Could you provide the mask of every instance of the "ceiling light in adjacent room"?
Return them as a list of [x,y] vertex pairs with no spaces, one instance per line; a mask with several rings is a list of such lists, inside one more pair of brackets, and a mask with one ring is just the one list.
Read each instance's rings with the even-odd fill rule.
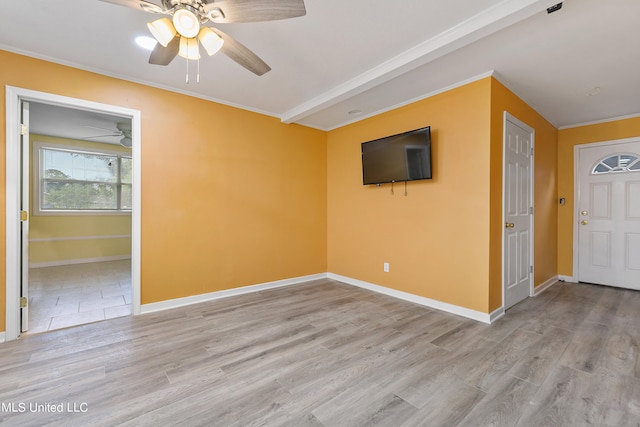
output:
[[595,86],[585,93],[585,95],[590,97],[593,96],[598,95],[596,94],[600,93],[601,89],[599,86]]

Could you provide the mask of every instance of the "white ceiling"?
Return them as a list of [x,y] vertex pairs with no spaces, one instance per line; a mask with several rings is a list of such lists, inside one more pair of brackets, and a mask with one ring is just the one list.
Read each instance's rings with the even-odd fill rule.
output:
[[[273,69],[259,78],[220,53],[212,57],[204,56],[200,63],[200,83],[195,83],[195,63],[189,63],[190,83],[185,83],[186,60],[178,57],[167,67],[147,64],[149,54],[134,43],[135,36],[148,34],[145,24],[159,16],[97,0],[22,0],[5,3],[0,18],[0,49],[11,51],[137,82],[147,84],[274,116],[287,123],[298,123],[327,131],[492,73],[554,125],[560,127],[640,114],[640,0],[566,0],[560,10],[550,15],[545,10],[558,0],[407,0],[392,2],[377,0],[305,0],[307,15],[295,19],[258,23],[218,24],[221,29],[254,51]],[[118,118],[98,117],[88,126],[115,128]],[[42,110],[37,116],[44,120],[53,114]],[[83,122],[81,131],[89,130]]]

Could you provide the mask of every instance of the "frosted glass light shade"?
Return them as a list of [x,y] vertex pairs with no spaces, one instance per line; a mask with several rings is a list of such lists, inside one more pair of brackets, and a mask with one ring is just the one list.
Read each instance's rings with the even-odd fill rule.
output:
[[191,38],[195,37],[198,33],[200,29],[200,22],[198,18],[194,13],[189,10],[185,9],[178,9],[173,16],[173,24],[178,33],[182,36],[187,38]]
[[194,60],[200,59],[200,56],[198,42],[196,38],[192,38],[180,37],[180,45],[178,54],[182,57],[187,59]]
[[152,22],[147,24],[149,30],[154,37],[162,46],[166,47],[169,43],[176,35],[176,30],[174,26],[169,19],[165,17]]
[[219,37],[214,31],[207,27],[202,27],[198,33],[198,37],[202,45],[206,50],[208,55],[211,56],[218,52],[224,43],[224,40]]

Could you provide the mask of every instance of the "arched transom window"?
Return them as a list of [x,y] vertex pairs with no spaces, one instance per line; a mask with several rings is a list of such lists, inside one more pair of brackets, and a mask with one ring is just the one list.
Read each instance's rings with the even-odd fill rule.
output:
[[640,157],[632,154],[617,154],[603,159],[596,164],[592,170],[592,174],[615,173],[623,172],[640,171]]

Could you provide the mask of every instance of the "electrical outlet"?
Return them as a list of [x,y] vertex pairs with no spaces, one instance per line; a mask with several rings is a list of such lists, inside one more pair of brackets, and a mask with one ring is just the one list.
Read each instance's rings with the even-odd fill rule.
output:
[[383,267],[383,271],[385,272],[389,272],[389,264],[388,262],[384,262]]

